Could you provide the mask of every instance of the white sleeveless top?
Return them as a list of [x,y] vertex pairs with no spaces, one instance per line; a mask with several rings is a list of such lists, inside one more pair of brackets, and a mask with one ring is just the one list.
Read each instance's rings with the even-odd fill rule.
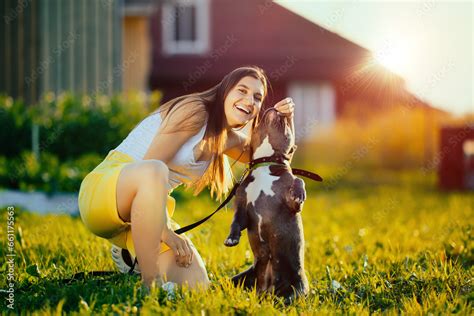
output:
[[[192,182],[202,177],[210,162],[211,161],[196,161],[194,155],[194,149],[202,140],[204,136],[207,124],[205,124],[201,130],[187,141],[178,151],[171,161],[167,165],[169,169],[168,191],[171,191],[183,183]],[[143,158],[151,144],[153,139],[161,125],[162,119],[160,113],[154,113],[147,117],[134,128],[115,150],[128,155],[137,161],[143,160]]]

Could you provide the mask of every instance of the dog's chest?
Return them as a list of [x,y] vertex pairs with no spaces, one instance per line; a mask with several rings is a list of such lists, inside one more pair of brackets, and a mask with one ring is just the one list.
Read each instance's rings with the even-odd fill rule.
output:
[[247,205],[250,203],[255,207],[256,203],[262,192],[264,193],[263,197],[274,197],[276,193],[272,187],[275,182],[281,177],[272,175],[269,166],[262,166],[252,171],[253,180],[247,183],[245,189],[245,193]]

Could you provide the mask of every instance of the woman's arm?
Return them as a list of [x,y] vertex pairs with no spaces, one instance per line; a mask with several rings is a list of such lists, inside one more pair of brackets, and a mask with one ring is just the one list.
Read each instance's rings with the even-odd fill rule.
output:
[[247,136],[243,133],[236,131],[230,130],[228,133],[228,137],[226,146],[225,154],[233,159],[243,163],[247,163],[251,161],[250,152],[250,147],[248,146],[249,140]]
[[195,103],[197,104],[191,104],[174,109],[163,121],[161,127],[154,137],[150,146],[143,159],[155,159],[160,160],[167,164],[170,162],[179,150],[190,138],[198,133],[202,127],[207,116],[206,115],[203,104]]
[[170,162],[182,146],[184,144],[196,133],[189,131],[179,131],[181,132],[165,133],[158,132],[155,136],[150,146],[143,159],[145,160],[150,159],[162,160],[166,165]]

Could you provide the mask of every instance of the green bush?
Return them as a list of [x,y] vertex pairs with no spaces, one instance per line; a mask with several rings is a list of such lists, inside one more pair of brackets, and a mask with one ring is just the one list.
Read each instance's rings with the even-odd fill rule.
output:
[[[149,105],[144,94],[122,94],[111,97],[100,95],[92,97],[87,95],[79,96],[68,93],[57,95],[48,92],[36,105],[28,106],[20,100],[14,100],[10,97],[0,96],[0,143],[0,187],[5,187],[24,190],[42,190],[47,192],[64,191],[77,191],[84,176],[95,167],[108,152],[120,143],[140,120],[156,107],[160,98],[159,92],[152,94],[152,106]],[[39,131],[39,143],[40,156],[36,158],[32,152],[32,124],[37,124]]]
[[61,160],[68,159],[75,159],[83,153],[96,153],[104,155],[111,149],[117,146],[136,124],[148,114],[150,110],[144,96],[138,94],[118,95],[111,97],[99,95],[93,99],[86,95],[81,97],[66,93],[56,97],[52,94],[47,94],[37,106],[30,107],[30,114],[32,121],[40,126],[40,149],[55,153]]
[[56,155],[46,152],[42,152],[38,160],[31,151],[26,151],[21,153],[19,157],[8,159],[5,157],[0,157],[0,187],[6,187],[18,189],[25,191],[41,190],[50,193],[61,191],[75,192],[79,189],[82,179],[101,161],[103,157],[97,154],[87,154],[81,155],[77,160],[69,160],[61,163]]
[[31,127],[32,125],[31,116],[28,111],[23,102],[19,101],[14,101],[12,98],[0,96],[0,145],[0,156],[9,157],[19,156],[23,149],[31,148]]

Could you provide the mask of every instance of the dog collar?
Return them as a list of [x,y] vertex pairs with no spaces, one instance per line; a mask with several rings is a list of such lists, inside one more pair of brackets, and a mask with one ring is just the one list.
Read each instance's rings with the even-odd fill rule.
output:
[[237,184],[241,185],[240,184],[251,172],[251,171],[264,166],[276,165],[290,167],[288,163],[287,163],[283,160],[277,159],[277,161],[274,160],[274,157],[263,157],[261,158],[255,159],[249,162],[248,166],[244,171],[241,176]]
[[306,177],[311,179],[315,181],[322,181],[322,179],[319,175],[303,169],[291,168],[289,161],[286,157],[282,156],[266,156],[268,157],[263,157],[251,160],[249,163],[248,167],[244,172],[239,182],[239,183],[253,170],[261,166],[270,165],[278,165],[282,166],[289,167],[293,174],[294,175],[298,175]]
[[280,155],[276,156],[270,156],[253,159],[249,162],[249,169],[254,169],[255,166],[259,166],[263,164],[263,163],[267,164],[282,165],[288,166],[289,164],[288,158]]

